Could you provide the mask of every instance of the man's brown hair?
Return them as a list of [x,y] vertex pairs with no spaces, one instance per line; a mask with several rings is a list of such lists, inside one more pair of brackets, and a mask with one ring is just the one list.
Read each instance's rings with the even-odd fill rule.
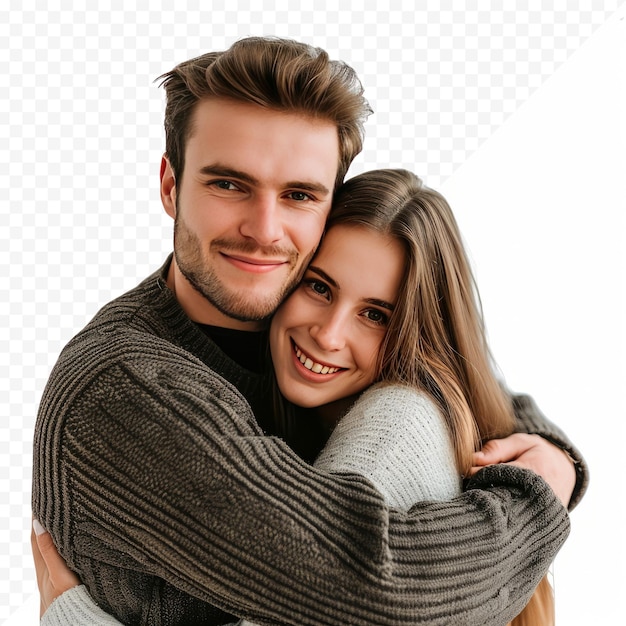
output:
[[184,62],[160,77],[166,92],[165,130],[166,136],[166,152],[175,177],[178,181],[184,171],[186,142],[193,131],[192,120],[196,105],[200,100],[211,97],[229,99],[287,112],[298,113],[335,123],[338,130],[340,153],[336,186],[342,182],[352,161],[361,150],[364,136],[364,122],[372,111],[363,94],[363,88],[354,70],[344,62],[331,60],[325,50],[292,40],[264,37],[251,37],[237,41],[225,52],[212,52]]

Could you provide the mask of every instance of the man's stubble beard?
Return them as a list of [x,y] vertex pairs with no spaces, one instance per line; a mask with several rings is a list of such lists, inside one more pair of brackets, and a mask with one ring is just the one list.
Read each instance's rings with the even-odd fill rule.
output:
[[[228,289],[212,267],[204,262],[200,240],[192,231],[187,228],[178,210],[174,225],[174,253],[177,265],[181,273],[195,290],[199,293],[214,307],[223,314],[238,321],[261,321],[269,318],[283,301],[297,286],[315,251],[314,249],[304,261],[296,274],[288,276],[286,282],[275,294],[271,294],[262,300],[257,298],[253,303],[240,291]],[[242,253],[251,253],[259,250],[259,246],[251,242],[232,242],[224,240],[213,240],[210,246]],[[289,256],[290,272],[293,272],[298,260],[297,252],[282,250],[280,254]],[[266,253],[276,254],[279,250],[272,251],[265,249]]]

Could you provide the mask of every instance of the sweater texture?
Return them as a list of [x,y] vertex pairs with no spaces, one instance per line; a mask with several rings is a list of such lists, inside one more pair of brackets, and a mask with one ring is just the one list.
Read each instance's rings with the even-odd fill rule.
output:
[[[447,500],[461,493],[461,481],[456,469],[454,452],[442,417],[432,401],[422,393],[406,386],[377,384],[365,391],[338,424],[315,463],[316,467],[330,472],[359,474],[366,477],[373,483],[390,506],[407,510],[419,500]],[[93,601],[84,586],[79,586],[63,594],[53,602],[42,618],[41,626],[63,626],[68,623],[77,626],[121,626],[120,622],[100,609]],[[243,619],[236,626],[257,626]]]
[[[164,282],[169,262],[129,293],[106,305],[61,353],[42,398],[34,441],[33,513],[49,531],[66,562],[77,573],[96,602],[124,624],[228,624],[236,615],[261,624],[450,624],[503,625],[522,609],[569,532],[569,516],[547,484],[531,472],[508,466],[486,467],[472,480],[463,494],[447,502],[421,501],[406,511],[390,507],[369,479],[353,474],[339,474],[307,465],[280,438],[263,433],[252,412],[267,413],[268,377],[239,368],[189,320]],[[578,462],[580,479],[570,507],[577,503],[586,487],[587,473],[581,457],[558,429],[544,419],[528,397],[515,398],[520,430],[539,433],[564,446]]]

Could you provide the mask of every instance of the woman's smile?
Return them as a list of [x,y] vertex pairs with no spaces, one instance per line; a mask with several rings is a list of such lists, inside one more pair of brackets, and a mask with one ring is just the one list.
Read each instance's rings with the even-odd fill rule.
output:
[[303,366],[306,370],[316,374],[327,375],[336,373],[344,370],[347,368],[338,367],[324,363],[321,363],[317,361],[312,357],[306,353],[292,340],[295,355],[297,359]]

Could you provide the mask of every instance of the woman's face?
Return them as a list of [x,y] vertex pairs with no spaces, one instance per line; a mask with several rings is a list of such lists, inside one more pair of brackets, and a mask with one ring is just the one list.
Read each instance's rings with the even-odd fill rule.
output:
[[360,392],[376,379],[376,360],[391,312],[396,304],[405,258],[401,244],[394,239],[360,226],[336,225],[329,230],[298,288],[281,306],[272,320],[270,336],[271,353],[279,387],[284,397],[300,407],[317,407]]

